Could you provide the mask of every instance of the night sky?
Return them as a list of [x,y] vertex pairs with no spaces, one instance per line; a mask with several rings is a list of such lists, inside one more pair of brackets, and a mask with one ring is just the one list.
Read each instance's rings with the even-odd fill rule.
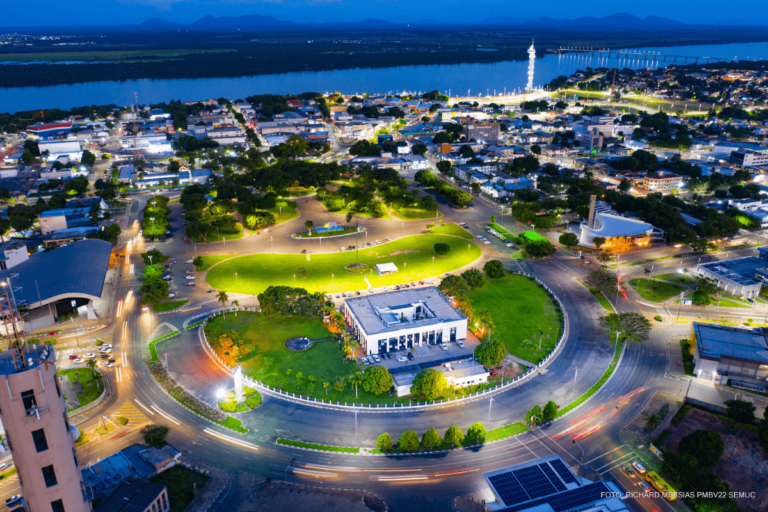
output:
[[601,17],[623,11],[641,17],[652,15],[670,18],[687,23],[729,23],[768,24],[768,11],[765,7],[765,0],[733,0],[726,4],[713,0],[699,0],[694,3],[684,0],[647,0],[643,2],[618,3],[613,0],[592,0],[585,2],[554,0],[544,3],[519,0],[247,0],[71,0],[36,0],[32,3],[19,1],[4,2],[0,27],[111,25],[134,24],[156,17],[179,23],[189,23],[205,15],[222,16],[239,16],[249,14],[259,14],[296,22],[353,21],[371,18],[404,23],[428,20],[443,22],[464,22],[499,16],[528,19],[545,16],[556,19],[567,19],[585,16]]

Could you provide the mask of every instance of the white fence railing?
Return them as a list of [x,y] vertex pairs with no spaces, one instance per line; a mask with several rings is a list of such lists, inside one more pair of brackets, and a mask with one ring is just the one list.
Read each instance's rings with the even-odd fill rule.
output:
[[[355,409],[365,409],[413,410],[442,405],[453,405],[482,398],[508,389],[521,384],[538,374],[538,370],[547,366],[562,351],[569,334],[569,318],[561,301],[550,288],[537,278],[529,274],[521,272],[514,273],[533,279],[548,292],[551,297],[556,301],[563,315],[563,333],[553,350],[537,365],[528,369],[525,373],[505,383],[496,386],[472,393],[463,397],[449,400],[428,401],[405,404],[360,404],[314,398],[284,391],[248,377],[243,377],[245,384],[303,404],[315,406]],[[217,310],[211,313],[202,314],[195,318],[207,315],[205,321],[200,327],[198,332],[201,343],[208,353],[218,361],[224,368],[233,373],[234,369],[220,358],[212,348],[205,334],[205,328],[207,320],[225,312],[244,311],[256,311],[256,308],[236,308],[231,307]]]

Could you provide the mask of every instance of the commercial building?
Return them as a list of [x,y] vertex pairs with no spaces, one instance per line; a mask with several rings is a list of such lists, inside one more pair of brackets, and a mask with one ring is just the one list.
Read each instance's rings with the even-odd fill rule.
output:
[[58,123],[47,123],[49,124],[40,123],[32,125],[26,127],[26,132],[29,137],[34,138],[40,138],[51,137],[59,133],[69,132],[72,127],[72,122],[60,122]]
[[605,139],[603,134],[598,131],[590,133],[585,133],[577,132],[574,134],[575,140],[580,142],[581,147],[585,148],[585,149],[590,151],[594,149],[601,150]]
[[668,171],[658,170],[655,175],[646,175],[643,180],[643,187],[651,192],[658,192],[669,191],[682,188],[684,185],[683,177]]
[[593,239],[598,238],[606,239],[600,248],[614,252],[623,252],[647,245],[653,241],[661,241],[664,237],[664,231],[638,219],[624,217],[613,211],[607,203],[601,201],[596,203],[592,195],[588,220],[581,222],[579,228],[579,245],[586,247],[597,247]]
[[765,392],[768,388],[768,339],[762,329],[758,330],[703,324],[694,321],[693,328],[696,337],[694,351],[694,372],[697,378],[725,384],[730,380],[733,386]]
[[718,287],[729,293],[746,298],[752,298],[758,296],[765,280],[768,279],[768,248],[761,246],[758,250],[758,257],[746,257],[714,262],[702,263],[697,266],[697,275],[708,278],[716,282]]
[[14,240],[13,240],[0,244],[0,270],[8,270],[27,260],[29,256],[25,243]]
[[41,155],[48,150],[47,162],[53,162],[60,158],[65,157],[72,161],[79,161],[82,157],[83,151],[81,148],[80,141],[76,138],[71,139],[61,140],[50,140],[40,141],[38,144]]
[[464,131],[466,139],[487,142],[494,142],[500,140],[500,125],[497,123],[487,123],[474,123],[466,125]]
[[90,208],[63,208],[44,211],[39,214],[39,218],[41,233],[44,236],[56,231],[65,230],[69,228],[87,226],[91,225],[90,214]]
[[143,480],[133,480],[124,482],[95,508],[93,512],[168,512],[170,507],[166,485]]
[[607,512],[630,512],[623,500],[627,497],[617,484],[609,480],[595,481],[577,477],[558,454],[483,474],[497,501],[488,505],[488,509],[500,512],[568,512],[572,511]]
[[[451,387],[462,388],[486,383],[489,376],[489,371],[481,364],[473,359],[456,362],[448,362],[434,368],[444,374],[446,379],[446,384]],[[402,373],[391,372],[393,377],[393,386],[397,396],[406,396],[410,394],[413,381],[421,370],[419,370]]]
[[342,308],[346,321],[366,354],[373,354],[402,350],[426,344],[432,345],[450,341],[463,340],[467,338],[467,318],[436,287],[415,288],[347,299]]
[[729,159],[729,163],[744,167],[752,167],[768,165],[768,153],[760,152],[746,149],[731,152]]
[[48,346],[23,344],[0,353],[0,375],[4,378],[5,384],[0,392],[0,416],[5,432],[4,442],[11,451],[18,475],[27,510],[33,511],[72,512],[84,512],[92,510],[79,469],[79,465],[63,396],[58,383],[55,349]]

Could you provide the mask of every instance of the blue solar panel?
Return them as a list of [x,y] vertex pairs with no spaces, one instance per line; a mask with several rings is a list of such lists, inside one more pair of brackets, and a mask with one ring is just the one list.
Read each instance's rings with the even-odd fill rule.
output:
[[555,471],[562,479],[566,484],[573,483],[577,483],[576,479],[566,465],[562,461],[558,459],[550,460],[550,464],[551,464]]
[[557,476],[549,464],[543,464],[539,466],[543,471],[557,490],[557,492],[561,492],[567,489],[566,487]]
[[603,482],[594,482],[571,490],[565,491],[554,495],[519,504],[505,508],[502,512],[515,512],[535,507],[540,505],[547,504],[556,512],[565,512],[606,498],[613,493]]
[[531,466],[512,472],[518,480],[527,494],[533,499],[554,494],[556,491],[555,487],[551,484],[539,466]]
[[501,474],[489,477],[489,483],[493,486],[502,502],[507,506],[518,504],[530,500],[523,488],[511,472]]

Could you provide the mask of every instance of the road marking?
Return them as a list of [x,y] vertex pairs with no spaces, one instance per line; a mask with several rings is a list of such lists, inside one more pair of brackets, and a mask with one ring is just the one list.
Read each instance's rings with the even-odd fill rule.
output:
[[127,418],[130,422],[135,423],[139,423],[148,419],[144,414],[140,411],[130,402],[126,402],[122,407],[115,412],[113,416],[121,416]]
[[136,399],[135,398],[136,403],[152,415],[156,414],[155,413],[145,406],[139,401]]
[[126,368],[128,368],[127,357],[126,351],[122,353],[122,358],[123,366]]
[[118,383],[122,382],[120,368],[121,367],[117,367],[115,368],[116,372],[116,379]]
[[588,464],[613,452],[622,448],[624,448],[624,446],[620,446],[610,451],[604,453],[586,462],[585,464]]
[[150,407],[153,409],[159,414],[177,425],[181,425],[180,424],[179,422],[163,412],[159,409],[153,405]]
[[124,341],[126,336],[127,325],[127,321],[124,321],[122,327],[121,337],[121,341]]
[[615,460],[596,469],[596,471],[600,471],[600,470],[609,466],[613,466],[617,464],[621,464],[627,462],[627,460],[622,460],[625,459],[630,458],[630,459],[636,455],[632,452],[629,453],[624,455],[625,456],[620,457]]

